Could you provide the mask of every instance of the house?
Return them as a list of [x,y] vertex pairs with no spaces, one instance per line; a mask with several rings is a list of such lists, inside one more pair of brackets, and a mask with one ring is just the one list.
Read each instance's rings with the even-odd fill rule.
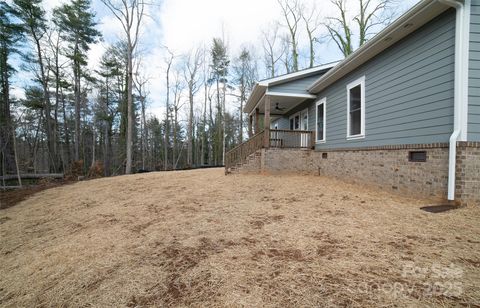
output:
[[480,204],[480,0],[423,0],[341,62],[314,68],[261,81],[256,84],[244,108],[249,117],[249,140],[228,152],[225,158],[226,172],[295,172],[319,174],[331,176],[413,195],[447,198],[461,204]]

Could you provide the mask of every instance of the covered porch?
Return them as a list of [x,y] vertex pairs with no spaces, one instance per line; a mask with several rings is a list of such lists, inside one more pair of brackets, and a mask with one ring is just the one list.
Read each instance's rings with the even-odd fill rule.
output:
[[243,111],[248,114],[248,140],[227,152],[225,158],[226,173],[232,167],[236,167],[245,163],[251,155],[262,149],[276,148],[287,149],[313,149],[315,145],[315,133],[312,129],[315,114],[309,115],[308,107],[318,98],[307,90],[312,83],[336,65],[336,62],[260,81],[256,83],[244,107]]
[[286,95],[282,93],[272,93],[266,92],[259,101],[248,117],[248,140],[227,152],[225,158],[225,168],[227,174],[234,167],[240,166],[247,161],[249,156],[262,149],[276,148],[287,149],[313,149],[315,145],[315,138],[314,131],[308,130],[308,122],[301,119],[301,112],[298,116],[294,116],[290,119],[291,123],[289,129],[283,129],[272,126],[272,122],[281,118],[285,119],[292,110],[307,100],[313,100],[315,96],[307,94]]
[[[248,131],[249,139],[256,138],[258,134],[262,134],[264,139],[262,147],[265,148],[275,147],[280,148],[304,148],[306,149],[314,147],[314,132],[308,129],[308,113],[302,111],[295,114],[288,119],[288,115],[298,106],[307,100],[315,99],[314,95],[298,93],[271,92],[267,91],[261,98],[253,110],[249,113],[248,122]],[[288,128],[275,126],[271,124],[280,119],[290,122]]]

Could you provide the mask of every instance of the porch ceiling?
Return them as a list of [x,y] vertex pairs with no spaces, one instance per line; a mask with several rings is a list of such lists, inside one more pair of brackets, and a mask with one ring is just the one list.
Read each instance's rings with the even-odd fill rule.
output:
[[[308,99],[314,98],[314,96],[308,97],[300,96],[302,97],[296,96],[272,95],[269,95],[270,99],[270,113],[272,117],[287,114],[291,110]],[[260,114],[264,114],[265,108],[265,95],[259,102],[258,106]]]

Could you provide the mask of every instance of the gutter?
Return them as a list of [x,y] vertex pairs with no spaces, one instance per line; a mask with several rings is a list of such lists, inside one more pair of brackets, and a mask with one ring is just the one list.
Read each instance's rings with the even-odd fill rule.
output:
[[456,163],[457,141],[467,141],[468,105],[468,84],[469,46],[470,0],[465,0],[461,2],[454,0],[436,0],[439,2],[452,7],[456,9],[455,57],[454,98],[454,129],[449,141],[449,160],[448,183],[448,200],[455,201],[456,173]]

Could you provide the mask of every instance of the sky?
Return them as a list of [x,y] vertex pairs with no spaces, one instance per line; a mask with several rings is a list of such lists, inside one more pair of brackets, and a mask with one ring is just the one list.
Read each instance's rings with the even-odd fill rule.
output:
[[[196,47],[210,45],[213,37],[224,37],[227,42],[232,59],[238,53],[241,47],[246,44],[253,47],[256,58],[261,58],[262,52],[261,32],[276,22],[282,21],[281,10],[276,0],[150,0],[155,4],[148,7],[148,17],[144,20],[140,40],[140,48],[144,70],[149,79],[148,111],[160,117],[164,113],[165,97],[165,61],[166,53],[165,46],[175,54],[180,55],[186,53]],[[122,37],[122,29],[119,23],[99,0],[92,0],[92,7],[96,14],[99,29],[103,35],[103,41],[92,45],[89,54],[89,67],[95,70],[106,47]],[[321,44],[317,45],[317,64],[327,63],[341,59],[341,55],[338,49],[332,41],[325,39]],[[304,0],[309,5],[314,5],[321,12],[322,16],[330,16],[335,13],[329,0]],[[405,11],[419,0],[398,0],[398,14]],[[69,0],[44,0],[44,6],[48,12]],[[20,72],[17,78],[20,82],[13,92],[18,96],[22,96],[22,78],[28,78],[26,74]],[[302,32],[300,37],[301,43],[306,41],[306,35]],[[349,0],[346,4],[351,5],[357,0]],[[352,7],[347,7],[351,12],[356,10]],[[326,31],[321,29],[319,34]]]

